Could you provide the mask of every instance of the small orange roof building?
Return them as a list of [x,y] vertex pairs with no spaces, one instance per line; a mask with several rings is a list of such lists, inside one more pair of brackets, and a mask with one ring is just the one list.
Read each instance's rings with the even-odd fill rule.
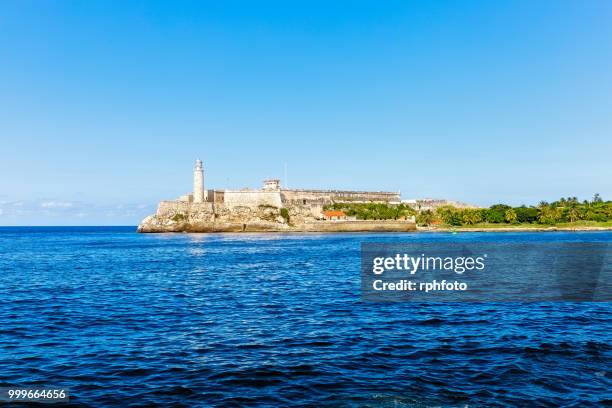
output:
[[343,211],[339,210],[329,210],[323,212],[323,215],[326,220],[335,220],[346,219],[346,215]]

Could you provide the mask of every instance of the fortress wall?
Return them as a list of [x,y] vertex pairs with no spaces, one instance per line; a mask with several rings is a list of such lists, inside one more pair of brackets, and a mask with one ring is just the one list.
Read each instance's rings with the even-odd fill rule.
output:
[[304,204],[304,199],[308,203],[328,204],[334,202],[341,202],[345,201],[356,202],[400,202],[400,197],[399,193],[389,192],[374,192],[354,191],[332,190],[302,190],[292,189],[290,190],[282,190],[283,201],[289,203],[300,204]]
[[312,203],[327,204],[332,202],[332,196],[327,192],[321,192],[305,190],[282,190],[281,192],[282,198],[284,203],[290,204],[305,205],[304,200],[306,200],[306,204]]
[[272,206],[279,208],[282,207],[282,204],[280,192],[276,191],[246,190],[237,191],[225,190],[223,198],[225,206],[229,207],[229,208],[242,206],[245,207],[256,207],[265,205]]
[[159,217],[166,217],[170,218],[176,214],[187,214],[195,212],[212,213],[214,210],[213,203],[206,202],[198,203],[192,203],[184,201],[179,201],[176,200],[172,201],[161,201],[158,206],[156,214]]
[[177,213],[187,213],[191,204],[186,201],[182,201],[174,200],[172,201],[161,201],[158,206],[156,214],[159,217],[170,217]]
[[210,201],[214,201],[216,203],[223,203],[224,201],[224,191],[222,190],[213,190],[213,195],[208,197],[212,197],[212,200]]
[[364,220],[352,221],[348,220],[346,221],[320,221],[308,222],[298,226],[297,229],[307,232],[408,232],[417,230],[415,222],[395,220]]

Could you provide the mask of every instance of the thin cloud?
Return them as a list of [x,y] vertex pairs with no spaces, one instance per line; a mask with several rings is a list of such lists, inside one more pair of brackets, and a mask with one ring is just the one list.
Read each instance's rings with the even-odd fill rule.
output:
[[135,224],[154,211],[155,206],[138,203],[110,203],[104,204],[80,201],[74,201],[58,198],[43,198],[38,200],[9,201],[5,200],[0,203],[0,225],[69,225],[86,223],[88,225],[108,225],[112,224],[121,225],[131,225]]
[[39,205],[43,208],[71,208],[75,205],[71,202],[65,201],[44,201]]

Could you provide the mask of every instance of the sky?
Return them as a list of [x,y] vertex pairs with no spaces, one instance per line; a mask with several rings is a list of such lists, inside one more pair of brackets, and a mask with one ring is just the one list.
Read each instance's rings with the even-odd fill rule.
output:
[[447,198],[484,206],[499,203],[531,205],[569,195],[588,200],[595,192],[612,200],[612,2],[606,1],[315,1],[294,2],[118,1],[47,1],[7,0],[0,9],[0,225],[133,225],[156,209],[156,203],[191,191],[194,159],[204,160],[206,188],[258,188],[264,178],[277,177],[288,187],[401,191],[403,198]]

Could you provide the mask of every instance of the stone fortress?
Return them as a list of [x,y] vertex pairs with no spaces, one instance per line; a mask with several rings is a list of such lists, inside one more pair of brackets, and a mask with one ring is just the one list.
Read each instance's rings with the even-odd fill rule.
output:
[[318,232],[355,231],[408,231],[416,229],[414,222],[409,220],[381,220],[377,221],[347,220],[325,220],[323,206],[339,202],[400,204],[400,192],[378,192],[357,191],[293,189],[281,188],[280,179],[265,180],[262,189],[221,190],[213,189],[206,190],[204,184],[204,171],[202,161],[196,160],[193,178],[193,192],[182,196],[175,200],[159,202],[156,214],[145,218],[138,227],[138,232],[251,232],[274,231]]

